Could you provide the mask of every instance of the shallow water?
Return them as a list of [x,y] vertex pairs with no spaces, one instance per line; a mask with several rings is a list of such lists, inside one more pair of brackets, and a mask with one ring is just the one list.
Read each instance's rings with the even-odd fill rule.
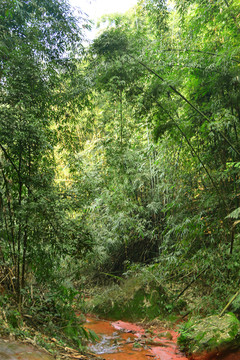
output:
[[98,320],[93,318],[88,318],[85,327],[92,330],[99,335],[100,341],[95,344],[90,344],[90,350],[98,354],[103,358],[107,360],[141,360],[145,359],[174,360],[188,360],[179,350],[176,344],[178,333],[171,331],[159,333],[148,333],[141,327],[137,325],[122,321],[112,322],[102,320]]
[[160,360],[186,360],[190,359],[195,360],[240,360],[240,351],[221,354],[211,354],[207,353],[189,358],[179,351],[177,344],[177,339],[179,335],[176,331],[154,330],[148,332],[138,325],[127,322],[120,321],[112,322],[89,317],[87,319],[86,328],[93,330],[100,337],[100,341],[95,344],[90,344],[90,349],[102,358],[106,360],[141,360],[145,359]]

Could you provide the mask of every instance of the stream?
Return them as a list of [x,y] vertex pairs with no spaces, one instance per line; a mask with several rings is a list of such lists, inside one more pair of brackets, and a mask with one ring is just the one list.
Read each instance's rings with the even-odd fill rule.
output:
[[182,353],[180,351],[177,345],[177,339],[179,334],[175,331],[171,330],[161,330],[152,328],[149,330],[145,330],[139,326],[128,322],[120,321],[116,321],[112,322],[98,319],[92,317],[88,317],[85,326],[87,329],[92,330],[99,336],[100,340],[94,344],[90,344],[90,350],[99,355],[102,359],[109,360],[177,360],[240,360],[240,351],[232,352],[224,354],[201,354],[201,355],[189,358]]
[[[148,330],[143,329],[142,327],[132,323],[121,321],[115,321],[113,322],[92,317],[87,317],[85,325],[86,329],[93,330],[99,337],[99,341],[89,344],[89,348],[91,352],[96,354],[100,359],[111,360],[189,360],[186,356],[179,351],[177,344],[178,332],[171,330],[160,330],[153,327]],[[54,360],[54,358],[30,345],[23,343],[0,339],[0,360]],[[223,355],[214,355],[214,357],[205,357],[203,354],[193,360],[240,360],[240,351]]]
[[148,331],[137,325],[128,322],[118,321],[113,322],[91,318],[87,318],[87,321],[85,327],[92,330],[99,335],[101,341],[90,345],[90,350],[99,355],[106,360],[145,360],[149,359],[172,360],[187,360],[187,358],[179,351],[176,343],[178,335],[175,331],[162,331],[152,330]]

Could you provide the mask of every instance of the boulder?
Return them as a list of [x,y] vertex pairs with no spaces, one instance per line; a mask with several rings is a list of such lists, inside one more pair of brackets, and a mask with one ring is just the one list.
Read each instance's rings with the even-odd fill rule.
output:
[[[240,323],[234,314],[228,313],[221,317],[214,315],[200,320],[190,321],[183,326],[180,331],[180,335],[178,339],[178,344],[182,351],[186,352],[193,359],[197,359],[200,354],[202,358],[214,358],[214,354],[224,353],[227,351],[235,351],[240,348]],[[205,353],[205,357],[202,356]]]

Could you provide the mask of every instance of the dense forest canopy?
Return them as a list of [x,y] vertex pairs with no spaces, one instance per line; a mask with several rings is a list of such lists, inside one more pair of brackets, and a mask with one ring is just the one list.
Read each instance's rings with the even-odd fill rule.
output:
[[239,285],[240,259],[240,178],[240,71],[240,4],[238,0],[192,0],[186,1],[140,0],[136,6],[125,14],[115,14],[104,17],[105,26],[96,39],[86,47],[83,31],[89,25],[80,13],[78,19],[66,0],[2,0],[0,6],[0,270],[0,288],[18,302],[20,312],[23,306],[31,306],[35,291],[48,288],[72,300],[75,294],[74,285],[90,281],[95,283],[136,271],[153,274],[163,283],[170,278],[190,280],[203,273],[202,283],[211,293],[211,306],[208,311],[218,311],[228,294],[236,292]]

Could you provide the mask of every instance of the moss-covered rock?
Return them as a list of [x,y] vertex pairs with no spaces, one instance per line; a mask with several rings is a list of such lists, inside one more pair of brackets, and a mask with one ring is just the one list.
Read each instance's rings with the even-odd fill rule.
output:
[[146,318],[150,320],[155,318],[165,311],[165,306],[167,302],[167,296],[162,286],[161,286],[154,281],[148,282],[136,277],[125,281],[121,286],[116,286],[106,289],[102,294],[98,295],[93,298],[92,307],[90,310],[103,316],[113,319],[122,319],[135,321],[139,319]]
[[189,354],[199,354],[203,352],[209,352],[213,353],[214,351],[219,352],[225,351],[228,349],[235,350],[240,348],[240,323],[234,314],[229,313],[221,317],[215,315],[193,322],[190,321],[183,326],[180,330],[181,335],[178,339],[178,343],[181,349],[182,350]]

